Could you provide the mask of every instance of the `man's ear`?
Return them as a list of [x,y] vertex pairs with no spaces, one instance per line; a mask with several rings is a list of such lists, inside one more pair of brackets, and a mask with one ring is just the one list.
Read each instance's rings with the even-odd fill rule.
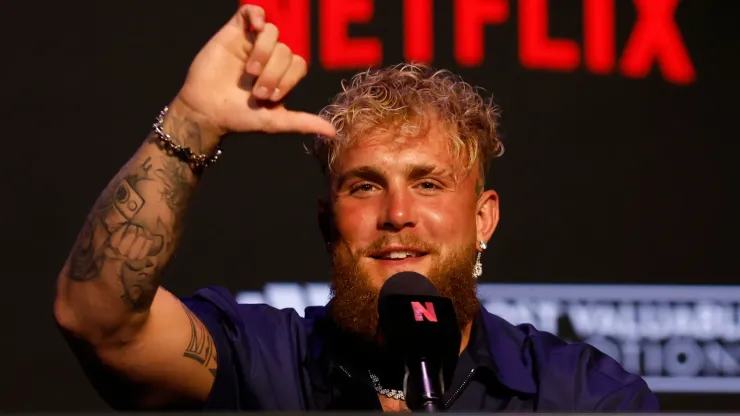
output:
[[326,197],[322,197],[317,200],[317,214],[318,223],[323,239],[328,251],[329,245],[333,240],[334,236],[333,227],[333,216],[328,198]]
[[476,221],[477,231],[477,240],[482,241],[487,244],[494,232],[499,220],[499,199],[497,193],[493,190],[483,191],[480,196],[477,205]]

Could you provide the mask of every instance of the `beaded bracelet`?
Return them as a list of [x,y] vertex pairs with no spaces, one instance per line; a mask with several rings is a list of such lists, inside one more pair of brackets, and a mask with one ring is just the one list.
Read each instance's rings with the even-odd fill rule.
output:
[[182,146],[174,142],[169,135],[163,131],[163,127],[164,118],[168,110],[166,105],[156,119],[153,128],[164,149],[170,154],[174,155],[190,165],[192,169],[199,170],[217,161],[222,152],[218,146],[213,156],[209,156],[204,154],[194,154],[189,147]]

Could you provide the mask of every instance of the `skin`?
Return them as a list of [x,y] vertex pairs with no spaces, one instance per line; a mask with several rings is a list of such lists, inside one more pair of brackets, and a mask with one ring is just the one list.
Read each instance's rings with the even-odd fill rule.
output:
[[[165,151],[160,142],[152,133],[113,178],[94,204],[58,277],[54,310],[55,320],[96,387],[113,406],[126,409],[193,408],[208,397],[218,365],[218,355],[208,330],[186,306],[160,286],[161,274],[176,249],[189,203],[200,178],[200,171]],[[224,134],[231,132],[300,133],[335,136],[334,126],[314,114],[285,109],[281,101],[306,74],[306,62],[278,40],[279,32],[276,26],[266,22],[264,9],[246,4],[202,48],[191,64],[185,83],[170,104],[162,127],[172,141],[199,154],[212,154]]]
[[[218,354],[208,330],[186,306],[160,286],[160,276],[176,249],[189,202],[201,176],[198,170],[164,151],[159,140],[152,134],[113,178],[93,206],[58,277],[54,311],[56,322],[100,393],[119,409],[196,408],[208,397],[218,368]],[[281,101],[306,74],[306,62],[279,41],[278,28],[267,22],[263,8],[246,4],[204,46],[193,61],[184,84],[172,102],[164,121],[164,131],[179,145],[189,147],[195,153],[211,154],[225,134],[232,132],[297,133],[318,134],[332,139],[335,127],[317,115],[285,109]],[[496,193],[481,191],[482,180],[475,171],[456,182],[435,171],[414,178],[407,174],[408,165],[431,165],[450,173],[457,164],[444,151],[438,137],[431,134],[425,145],[411,141],[367,140],[347,149],[340,159],[339,176],[366,165],[378,172],[373,181],[355,176],[335,187],[328,209],[333,211],[335,233],[348,250],[360,250],[382,230],[395,233],[412,233],[422,240],[438,245],[443,253],[462,243],[477,240],[488,241],[499,217]],[[398,268],[368,259],[363,263],[378,286]],[[349,192],[349,183],[359,184],[359,178],[367,181],[367,192]],[[431,257],[405,269],[425,273]],[[382,397],[383,408],[400,410],[403,403],[389,403]]]
[[361,252],[383,234],[402,235],[409,234],[442,250],[419,258],[396,261],[379,260],[366,255],[360,266],[367,272],[378,291],[388,277],[402,271],[412,271],[427,275],[435,261],[460,247],[475,241],[488,242],[498,222],[498,197],[494,190],[479,192],[483,180],[476,168],[467,174],[463,172],[460,159],[456,158],[447,151],[448,143],[435,128],[424,138],[403,138],[387,133],[361,140],[340,155],[331,183],[331,208],[338,237],[336,243],[353,253]]
[[[440,258],[471,242],[489,241],[499,220],[498,195],[493,190],[483,191],[483,179],[478,168],[464,173],[461,159],[453,156],[448,150],[448,143],[436,128],[432,128],[426,136],[414,138],[401,137],[392,133],[382,133],[360,140],[340,154],[333,174],[330,179],[331,193],[330,201],[323,203],[325,209],[331,209],[336,240],[332,243],[352,253],[365,253],[370,245],[384,234],[391,234],[391,246],[403,235],[410,235],[428,245],[436,247],[440,250],[415,259],[397,260],[381,260],[366,255],[359,264],[378,291],[389,277],[401,271],[413,271],[427,276],[433,264]],[[403,402],[380,395],[378,396],[385,411],[407,410]],[[469,340],[471,323],[463,329],[460,351],[465,348]],[[414,249],[413,245],[405,245],[405,249]]]

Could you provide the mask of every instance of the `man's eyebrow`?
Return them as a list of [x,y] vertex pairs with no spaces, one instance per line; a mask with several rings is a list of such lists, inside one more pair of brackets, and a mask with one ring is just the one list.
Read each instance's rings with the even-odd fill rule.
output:
[[360,178],[376,182],[384,182],[384,178],[382,172],[374,167],[368,166],[361,166],[350,170],[338,176],[336,187],[336,189],[341,189],[344,183],[351,178]]
[[410,165],[406,168],[408,177],[412,179],[416,179],[434,174],[440,176],[448,176],[451,174],[446,170],[436,165],[430,164],[425,164],[423,165]]

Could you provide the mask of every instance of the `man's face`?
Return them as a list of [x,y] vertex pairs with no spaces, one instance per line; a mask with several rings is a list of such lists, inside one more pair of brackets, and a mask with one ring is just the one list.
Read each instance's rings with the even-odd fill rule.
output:
[[[433,128],[423,137],[404,137],[396,133],[375,134],[358,140],[339,154],[331,182],[332,197],[331,206],[336,237],[332,243],[334,273],[334,302],[345,320],[345,326],[369,336],[375,328],[377,293],[388,278],[401,271],[414,271],[430,278],[442,295],[453,298],[458,314],[470,315],[472,309],[478,309],[472,272],[480,240],[488,241],[497,220],[497,201],[494,191],[481,192],[481,179],[477,168],[467,173],[463,170],[463,159],[450,153],[448,141],[439,130]],[[471,316],[457,316],[466,320]]]

